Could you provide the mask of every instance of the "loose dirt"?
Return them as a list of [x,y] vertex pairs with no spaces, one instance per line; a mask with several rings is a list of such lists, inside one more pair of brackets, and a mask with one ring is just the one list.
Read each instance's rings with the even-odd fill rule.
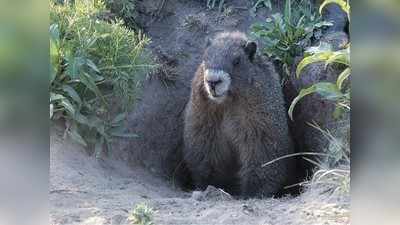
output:
[[128,215],[137,204],[144,203],[154,209],[153,224],[185,225],[189,224],[202,225],[210,225],[214,224],[225,225],[235,224],[240,225],[274,225],[349,224],[349,213],[347,209],[346,201],[340,201],[334,197],[317,189],[310,189],[298,197],[286,197],[278,199],[261,199],[237,200],[217,189],[210,187],[206,191],[190,193],[182,191],[162,179],[151,174],[140,168],[133,168],[126,165],[122,162],[109,159],[100,161],[88,155],[82,147],[67,140],[63,140],[61,131],[52,130],[50,150],[50,187],[49,194],[51,210],[50,211],[51,225],[74,224],[100,225],[107,224],[129,224]]
[[[210,225],[214,224],[225,225],[235,224],[239,225],[270,225],[349,224],[348,200],[340,200],[317,188],[308,190],[299,196],[282,198],[239,200],[233,198],[220,190],[210,187],[206,191],[192,193],[183,191],[163,179],[152,174],[138,166],[127,165],[124,161],[111,159],[97,160],[91,156],[80,146],[62,138],[62,131],[55,126],[51,131],[50,156],[50,185],[49,196],[51,209],[50,218],[52,225],[73,224],[129,224],[128,217],[132,209],[139,203],[145,203],[154,209],[153,224],[189,225]],[[248,33],[250,25],[255,22],[264,20],[269,11],[265,9],[260,10],[255,17],[250,16],[251,1],[226,1],[231,8],[223,12],[216,10],[209,10],[205,7],[206,1],[153,0],[155,1],[138,1],[139,18],[138,23],[152,39],[151,50],[174,61],[174,72],[189,82],[199,62],[206,38],[219,31],[228,30],[239,30]]]

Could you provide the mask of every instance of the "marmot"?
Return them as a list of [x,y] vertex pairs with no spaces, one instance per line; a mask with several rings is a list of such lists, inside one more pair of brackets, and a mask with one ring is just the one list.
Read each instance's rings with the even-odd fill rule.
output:
[[277,158],[294,152],[288,129],[287,116],[278,75],[274,72],[272,64],[264,62],[256,53],[257,47],[256,43],[249,41],[245,34],[238,32],[224,32],[217,35],[213,40],[208,43],[201,62],[194,77],[192,82],[190,99],[185,109],[184,122],[184,140],[183,159],[190,172],[195,188],[205,189],[209,184],[223,189],[231,194],[246,197],[265,197],[274,195],[285,185],[291,172],[291,161],[286,159],[278,161],[264,168],[261,165]]

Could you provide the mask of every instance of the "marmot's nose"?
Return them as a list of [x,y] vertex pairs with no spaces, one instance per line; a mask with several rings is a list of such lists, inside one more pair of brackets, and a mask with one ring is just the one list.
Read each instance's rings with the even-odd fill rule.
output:
[[218,80],[214,81],[207,81],[208,85],[213,89],[215,89],[215,86],[222,82],[221,80]]

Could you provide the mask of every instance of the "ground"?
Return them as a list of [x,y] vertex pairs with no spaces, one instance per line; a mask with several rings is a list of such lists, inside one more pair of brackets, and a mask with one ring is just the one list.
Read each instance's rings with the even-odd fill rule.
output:
[[[145,203],[154,209],[154,224],[185,225],[189,224],[206,225],[219,224],[227,225],[232,224],[243,225],[260,224],[270,225],[349,224],[348,199],[340,199],[318,188],[308,188],[302,195],[295,197],[289,196],[282,198],[240,200],[235,199],[219,190],[211,187],[204,192],[185,192],[140,167],[126,164],[124,160],[115,160],[114,157],[97,160],[91,156],[80,146],[62,138],[62,130],[55,126],[51,128],[50,147],[50,219],[52,225],[73,224],[128,224],[127,217],[136,204]],[[265,19],[265,15],[272,13],[265,9],[258,12],[256,17],[249,16],[250,1],[242,1],[236,0],[228,1],[230,8],[222,12],[207,9],[204,1],[156,0],[152,1],[138,1],[139,16],[137,22],[152,39],[150,49],[160,57],[165,56],[174,62],[174,71],[188,84],[200,60],[206,37],[212,37],[217,31],[230,30],[238,30],[249,33],[251,23]]]
[[286,197],[279,199],[262,199],[236,200],[220,191],[212,188],[205,192],[198,192],[192,193],[182,191],[162,179],[151,174],[140,168],[129,167],[120,161],[107,160],[99,161],[88,155],[82,147],[62,138],[62,132],[53,129],[50,142],[50,219],[52,225],[73,224],[91,224],[95,225],[110,224],[130,224],[127,220],[130,211],[138,204],[143,203],[147,204],[154,209],[154,224],[184,225],[188,224],[207,225],[215,224],[260,225],[281,225],[292,224],[296,225],[349,224],[349,213],[346,205],[328,193],[322,193],[317,189],[310,189],[298,197]]

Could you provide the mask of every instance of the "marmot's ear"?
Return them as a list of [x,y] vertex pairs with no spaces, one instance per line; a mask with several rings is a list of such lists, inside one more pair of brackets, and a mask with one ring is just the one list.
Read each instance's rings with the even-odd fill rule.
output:
[[249,57],[250,60],[252,61],[254,58],[257,48],[257,44],[254,42],[250,41],[248,42],[247,42],[244,48],[246,53]]

